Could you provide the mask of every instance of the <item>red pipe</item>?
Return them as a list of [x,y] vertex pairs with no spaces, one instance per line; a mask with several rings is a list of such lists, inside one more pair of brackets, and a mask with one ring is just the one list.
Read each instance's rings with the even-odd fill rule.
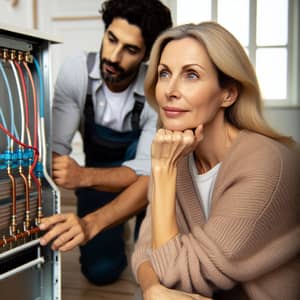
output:
[[22,239],[28,237],[33,234],[38,233],[40,231],[39,227],[35,227],[31,229],[25,231],[6,238],[7,237],[3,237],[1,241],[0,239],[0,247],[4,247],[6,245],[10,243],[12,243],[20,239]]

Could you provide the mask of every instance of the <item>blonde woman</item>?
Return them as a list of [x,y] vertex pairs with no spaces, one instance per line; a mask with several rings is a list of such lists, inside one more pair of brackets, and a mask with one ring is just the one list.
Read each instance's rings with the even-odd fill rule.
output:
[[300,211],[299,198],[300,159],[298,145],[290,138],[279,134],[268,125],[262,115],[262,101],[255,72],[243,48],[231,33],[216,23],[206,22],[195,25],[183,25],[166,31],[158,38],[152,50],[145,85],[147,99],[160,115],[160,127],[152,143],[152,178],[149,190],[150,204],[132,258],[133,272],[141,287],[144,299],[150,300],[187,299],[269,300],[300,300],[300,261],[299,257],[300,243]]

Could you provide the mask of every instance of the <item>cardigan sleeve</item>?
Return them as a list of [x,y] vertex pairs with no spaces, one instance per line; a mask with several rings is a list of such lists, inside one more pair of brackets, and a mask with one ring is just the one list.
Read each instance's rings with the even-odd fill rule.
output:
[[137,275],[138,269],[141,264],[146,261],[150,261],[149,254],[149,253],[151,245],[151,217],[150,213],[151,209],[149,204],[147,208],[146,214],[140,228],[139,235],[138,239],[135,245],[133,253],[131,259],[131,263],[133,274],[137,282],[138,282]]
[[[188,234],[181,233],[158,249],[152,250],[149,254],[151,263],[162,284],[168,287],[174,287],[189,292],[197,292],[205,296],[211,296],[214,290],[224,290],[231,289],[237,282],[246,283],[254,282],[295,260],[299,252],[300,246],[299,207],[299,157],[293,156],[289,157],[279,154],[260,151],[254,154],[249,153],[249,158],[243,161],[243,165],[229,163],[225,165],[218,179],[219,184],[214,193],[213,207],[209,218],[204,226],[195,223],[191,225],[191,230]],[[185,194],[182,198],[182,202],[187,201],[189,195]],[[278,288],[272,285],[273,293]],[[259,160],[257,164],[252,163]]]
[[[151,205],[150,200],[146,210],[146,214],[144,218],[140,227],[138,238],[138,239],[135,244],[134,250],[131,259],[131,265],[134,277],[138,283],[137,274],[139,266],[144,262],[149,261],[150,261],[149,254],[151,246],[151,237],[152,233],[151,226]],[[149,184],[149,188],[147,194],[147,198],[151,200],[151,195],[152,189],[151,191],[152,182],[153,180],[151,175],[150,177]]]

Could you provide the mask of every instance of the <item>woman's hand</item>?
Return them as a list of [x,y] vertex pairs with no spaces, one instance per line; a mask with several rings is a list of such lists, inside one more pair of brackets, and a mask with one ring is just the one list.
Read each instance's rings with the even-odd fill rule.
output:
[[160,284],[155,284],[146,290],[143,295],[144,299],[145,300],[213,300],[210,298],[204,297],[197,294],[188,293],[176,290],[170,289],[167,288]]
[[163,245],[178,234],[178,226],[176,218],[176,209],[175,201],[176,187],[177,165],[178,160],[194,150],[202,138],[202,130],[203,126],[199,125],[194,132],[191,130],[186,130],[183,132],[176,131],[176,132],[164,129],[159,129],[152,143],[152,165],[153,187],[151,196],[152,210],[152,248],[156,249]]
[[87,235],[85,231],[85,224],[84,220],[72,213],[68,213],[64,214],[58,214],[48,217],[42,219],[39,226],[41,230],[49,230],[41,237],[40,242],[41,245],[45,245],[53,240],[51,247],[53,250],[66,251],[70,250],[79,245],[83,245],[87,240]]
[[182,132],[178,131],[172,131],[165,129],[159,129],[154,138],[152,144],[152,165],[154,169],[158,167],[171,166],[175,166],[180,158],[192,152],[196,147],[203,137],[202,131],[203,127],[202,125],[199,125],[194,132],[192,130],[188,129]]

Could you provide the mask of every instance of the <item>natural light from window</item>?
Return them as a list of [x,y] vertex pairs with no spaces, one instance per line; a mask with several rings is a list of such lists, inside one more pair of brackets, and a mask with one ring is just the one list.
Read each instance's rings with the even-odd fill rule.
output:
[[271,99],[278,100],[286,98],[287,90],[286,81],[287,83],[287,54],[286,49],[280,48],[276,48],[272,49],[266,48],[267,49],[262,48],[257,50],[256,62],[256,70],[259,82],[262,89],[262,94],[265,99]]
[[[257,45],[259,46],[282,45],[287,45],[288,11],[288,4],[287,0],[258,0],[257,3]],[[272,7],[271,14],[270,11],[270,7]]]
[[232,33],[233,33],[243,46],[246,47],[249,45],[249,0],[218,0],[218,22],[226,28]]
[[177,24],[193,23],[198,23],[202,21],[212,20],[211,19],[211,0],[203,0],[199,1],[195,0],[177,0]]

